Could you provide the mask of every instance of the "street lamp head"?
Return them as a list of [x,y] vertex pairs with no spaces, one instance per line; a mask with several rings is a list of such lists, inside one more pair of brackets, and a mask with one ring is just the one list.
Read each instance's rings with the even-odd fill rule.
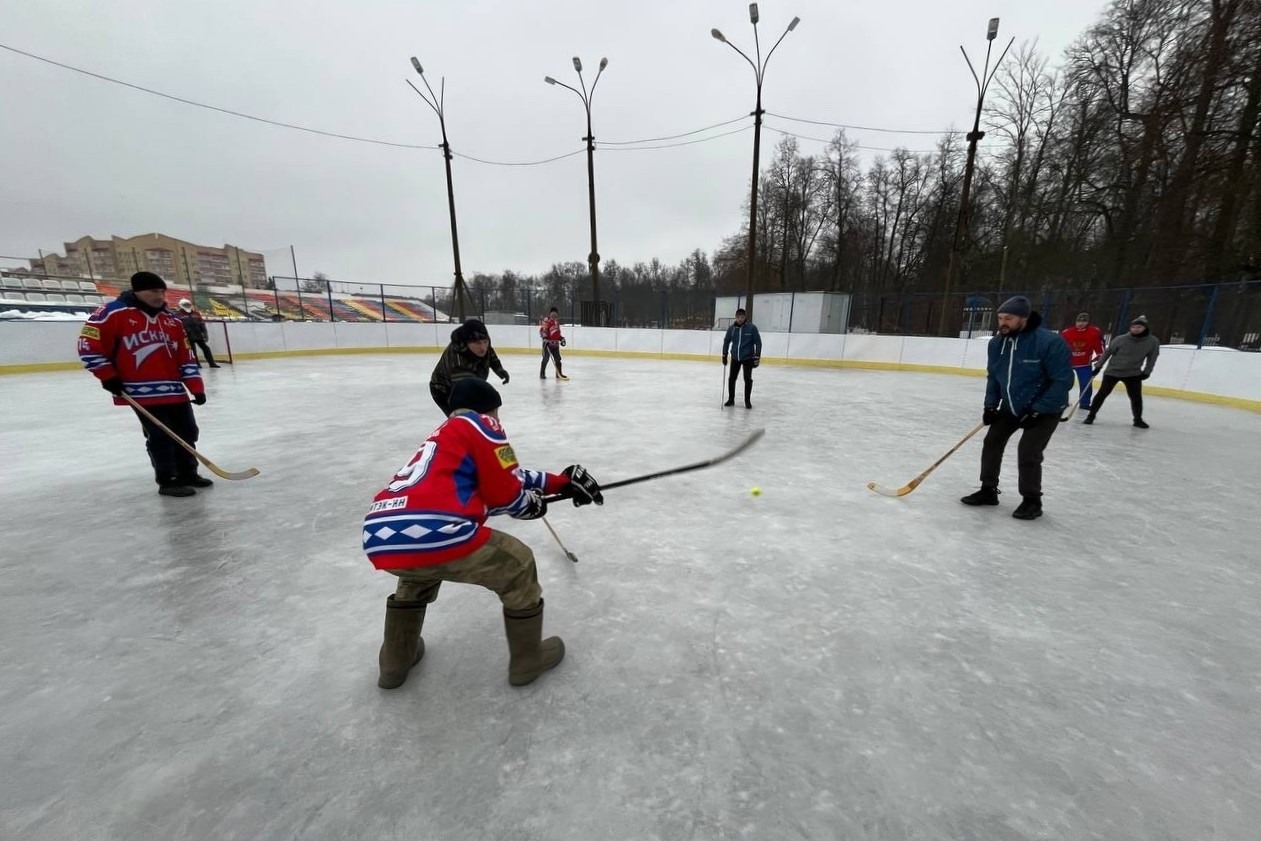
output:
[[989,20],[987,32],[987,40],[992,41],[997,37],[999,26],[999,18],[996,17]]
[[413,56],[410,60],[412,65],[418,74],[423,75],[423,69],[417,57]]
[[576,71],[582,72],[582,63],[579,57],[574,56],[572,60],[573,61],[573,65]]
[[599,68],[601,71],[607,68],[608,64],[608,60],[606,56],[600,60]]
[[726,43],[726,39],[722,32],[716,28],[711,29],[711,36],[715,39],[721,42]]
[[800,22],[800,17],[794,17],[788,26],[786,31],[790,32],[794,30]]
[[759,22],[759,18],[758,3],[749,3],[749,15],[751,23],[755,25]]
[[547,84],[552,85],[556,85],[557,81],[552,77],[546,76],[544,80]]

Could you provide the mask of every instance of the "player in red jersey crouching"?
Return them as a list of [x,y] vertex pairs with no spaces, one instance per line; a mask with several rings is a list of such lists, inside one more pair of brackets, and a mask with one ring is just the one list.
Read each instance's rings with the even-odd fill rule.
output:
[[532,550],[518,539],[484,525],[489,515],[506,514],[519,519],[535,519],[546,515],[545,494],[563,494],[577,506],[604,503],[598,482],[580,465],[571,465],[558,475],[521,468],[497,416],[502,401],[496,389],[478,378],[457,379],[450,394],[451,414],[377,496],[363,522],[363,548],[375,567],[399,577],[396,592],[387,599],[384,639],[379,658],[381,688],[400,687],[425,651],[421,633],[427,605],[436,599],[442,581],[475,584],[494,591],[501,599],[510,655],[509,680],[514,687],[528,684],[563,660],[564,646],[559,636],[542,640],[543,602]]

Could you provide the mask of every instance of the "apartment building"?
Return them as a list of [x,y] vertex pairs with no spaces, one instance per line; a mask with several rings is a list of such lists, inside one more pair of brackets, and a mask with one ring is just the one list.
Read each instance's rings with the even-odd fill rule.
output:
[[64,244],[64,254],[46,253],[29,261],[32,272],[63,277],[78,277],[119,282],[125,281],[136,271],[152,271],[168,281],[185,286],[243,286],[262,289],[267,287],[267,273],[264,255],[229,245],[220,247],[199,245],[158,233],[151,233],[128,238],[113,236],[107,240],[87,236]]

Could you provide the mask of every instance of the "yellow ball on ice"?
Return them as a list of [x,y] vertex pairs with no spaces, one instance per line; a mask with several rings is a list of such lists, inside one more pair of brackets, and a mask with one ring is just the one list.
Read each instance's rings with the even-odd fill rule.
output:
[[760,487],[754,486],[751,490],[751,495],[755,497],[760,496],[762,492]]

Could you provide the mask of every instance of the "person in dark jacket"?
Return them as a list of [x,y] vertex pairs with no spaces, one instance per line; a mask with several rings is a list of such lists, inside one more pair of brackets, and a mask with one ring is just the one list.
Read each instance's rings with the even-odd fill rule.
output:
[[203,317],[194,307],[190,299],[183,299],[179,301],[179,313],[177,314],[183,325],[189,346],[193,354],[194,359],[200,366],[200,361],[197,356],[197,350],[200,346],[210,368],[219,368],[208,345],[208,332]]
[[751,408],[752,369],[759,366],[762,346],[759,332],[755,325],[748,323],[746,310],[742,308],[736,310],[734,321],[727,329],[724,339],[722,354],[722,362],[725,367],[728,363],[728,353],[731,349],[731,366],[728,378],[728,398],[724,406],[734,406],[735,384],[740,371],[743,367],[744,383],[744,399],[746,408]]
[[1145,429],[1150,427],[1143,419],[1142,382],[1150,377],[1159,354],[1160,341],[1150,333],[1147,316],[1141,315],[1131,323],[1127,334],[1114,337],[1092,372],[1097,375],[1107,364],[1107,372],[1103,375],[1100,391],[1083,423],[1093,424],[1097,414],[1107,397],[1119,382],[1124,384],[1131,403],[1134,427]]
[[450,343],[442,354],[431,375],[430,386],[431,397],[446,416],[450,414],[449,399],[454,382],[464,377],[475,377],[486,382],[492,369],[505,385],[509,382],[509,377],[492,346],[486,326],[480,319],[470,318],[452,332]]
[[1023,501],[1012,514],[1017,519],[1032,520],[1042,515],[1041,489],[1043,453],[1058,425],[1074,380],[1068,345],[1059,334],[1041,327],[1041,316],[1033,312],[1030,301],[1018,295],[997,308],[999,331],[990,341],[988,348],[987,386],[982,420],[989,429],[985,438],[981,462],[981,490],[961,499],[966,506],[998,505],[998,487],[1004,450],[1009,439],[1019,430],[1023,430],[1018,447],[1019,491]]

